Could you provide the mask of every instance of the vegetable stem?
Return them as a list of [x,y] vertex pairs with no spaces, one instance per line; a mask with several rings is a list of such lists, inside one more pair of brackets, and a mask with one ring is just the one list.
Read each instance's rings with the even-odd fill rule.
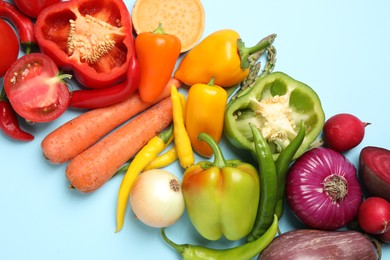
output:
[[221,150],[218,145],[213,138],[209,135],[205,133],[201,133],[198,135],[198,139],[203,141],[207,142],[212,149],[213,150],[214,158],[213,166],[220,168],[222,168],[226,166],[227,165],[225,159]]
[[271,46],[274,41],[276,37],[276,34],[272,34],[266,37],[257,44],[255,46],[249,47],[245,47],[244,43],[242,39],[238,39],[237,43],[238,47],[238,51],[241,59],[241,68],[242,70],[246,70],[250,65],[249,61],[248,59],[251,54],[258,52],[260,52]]

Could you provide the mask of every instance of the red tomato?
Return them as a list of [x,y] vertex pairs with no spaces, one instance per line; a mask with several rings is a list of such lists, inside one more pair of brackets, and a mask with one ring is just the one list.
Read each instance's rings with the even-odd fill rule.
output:
[[70,102],[70,92],[67,85],[61,80],[68,75],[58,75],[59,71],[57,66],[51,58],[44,54],[40,53],[31,53],[20,58],[13,63],[5,75],[4,80],[4,88],[11,104],[15,111],[22,117],[31,122],[48,122],[57,118],[65,112]]
[[20,11],[29,16],[35,19],[38,15],[44,8],[61,1],[62,0],[37,0],[33,1],[29,0],[14,0],[14,3]]
[[11,65],[17,58],[19,53],[19,42],[16,33],[8,23],[1,19],[0,20],[0,36],[1,34],[0,41],[0,77],[3,77],[8,69]]

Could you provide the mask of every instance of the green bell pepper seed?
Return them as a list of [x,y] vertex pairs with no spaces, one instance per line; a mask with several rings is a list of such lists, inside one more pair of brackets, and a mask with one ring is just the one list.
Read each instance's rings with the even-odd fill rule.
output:
[[294,79],[287,75],[281,72],[273,72],[265,76],[258,77],[253,86],[244,90],[238,94],[236,98],[229,103],[225,111],[225,119],[224,134],[233,145],[241,149],[247,150],[256,158],[256,154],[254,149],[252,133],[248,123],[254,124],[259,129],[269,145],[275,161],[283,149],[295,138],[299,130],[299,126],[301,121],[305,122],[306,130],[305,137],[301,145],[293,157],[295,159],[302,155],[315,140],[321,132],[325,119],[324,112],[319,98],[315,91],[307,85]]

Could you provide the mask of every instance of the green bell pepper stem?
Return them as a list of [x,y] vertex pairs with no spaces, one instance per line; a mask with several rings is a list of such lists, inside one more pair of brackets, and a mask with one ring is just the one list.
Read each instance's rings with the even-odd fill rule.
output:
[[3,87],[0,93],[0,99],[1,101],[6,100],[8,100],[7,97],[4,87]]
[[278,185],[277,200],[275,209],[275,213],[279,219],[282,217],[283,211],[284,197],[285,189],[286,177],[290,164],[293,160],[294,156],[301,145],[305,137],[306,129],[304,121],[301,121],[300,129],[297,135],[291,142],[280,154],[275,163],[276,167],[277,179]]
[[259,167],[260,181],[260,196],[258,209],[256,219],[253,227],[251,231],[247,237],[247,241],[251,242],[257,239],[268,229],[272,222],[272,220],[275,210],[277,194],[277,181],[276,168],[272,153],[269,147],[267,142],[258,129],[251,123],[249,123],[253,136],[255,149],[258,163]]
[[214,249],[206,247],[188,244],[177,244],[172,241],[166,236],[165,232],[165,228],[161,228],[161,234],[165,242],[168,244],[177,252],[182,256],[184,260],[231,260],[246,260],[250,259],[254,257],[264,250],[273,240],[277,232],[278,226],[278,219],[276,215],[274,215],[273,222],[265,233],[257,239],[252,242],[243,244],[236,247],[225,249]]
[[226,167],[227,165],[226,161],[221,150],[216,142],[211,136],[206,133],[203,133],[203,132],[198,135],[198,139],[202,141],[205,141],[210,146],[213,151],[214,157],[214,161],[212,165],[210,165],[210,167],[213,166],[220,168]]
[[246,70],[250,65],[250,64],[248,57],[254,53],[259,52],[266,49],[273,44],[274,41],[276,37],[276,34],[272,34],[262,39],[259,43],[252,47],[245,47],[244,42],[240,39],[238,39],[237,43],[238,47],[238,51],[240,56],[241,62],[241,68],[242,70]]

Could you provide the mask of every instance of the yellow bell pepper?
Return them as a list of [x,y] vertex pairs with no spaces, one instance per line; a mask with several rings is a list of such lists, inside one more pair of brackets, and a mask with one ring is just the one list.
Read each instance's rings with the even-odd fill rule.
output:
[[251,54],[263,51],[272,45],[276,35],[272,34],[261,41],[256,45],[250,48],[246,48],[238,33],[230,29],[225,29],[214,32],[205,38],[196,46],[190,50],[182,60],[173,76],[189,86],[199,83],[207,84],[213,76],[215,79],[215,84],[224,87],[230,87],[238,84],[244,80],[249,74],[249,63],[248,58]]
[[218,143],[221,139],[224,122],[224,113],[227,102],[228,95],[225,89],[215,84],[213,79],[207,84],[195,84],[190,87],[187,98],[186,109],[185,126],[193,148],[198,154],[204,157],[211,157],[213,153],[211,147],[206,142],[198,140],[198,136],[202,131],[208,134]]

